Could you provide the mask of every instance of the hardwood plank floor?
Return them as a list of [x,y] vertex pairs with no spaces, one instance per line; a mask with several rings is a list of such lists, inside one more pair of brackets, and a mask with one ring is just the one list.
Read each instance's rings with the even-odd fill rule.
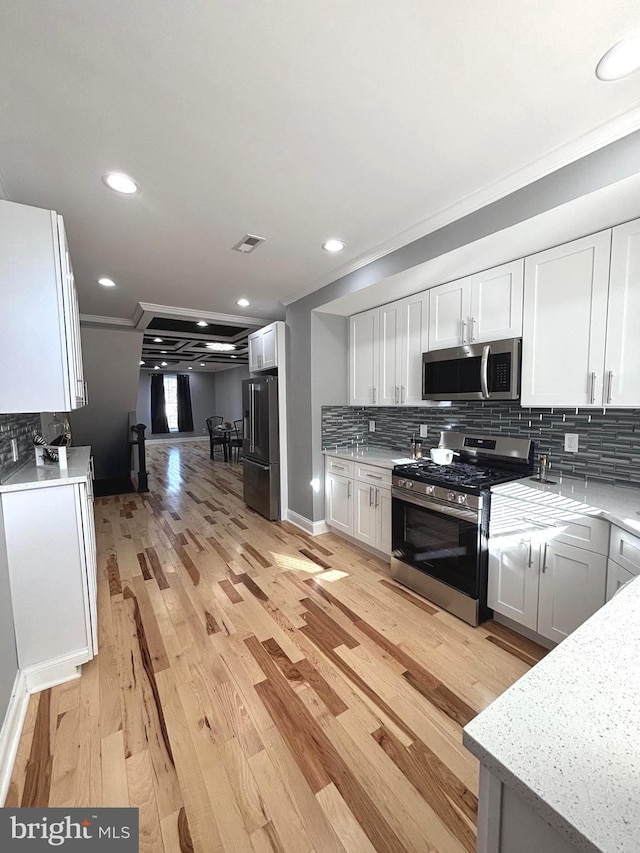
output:
[[84,667],[82,679],[32,696],[6,804],[39,807],[49,805],[135,806],[140,808],[141,850],[156,853],[283,853],[430,853],[466,853],[475,849],[477,762],[461,745],[461,727],[543,656],[546,651],[492,621],[475,630],[394,583],[384,563],[332,534],[313,538],[287,523],[268,523],[242,503],[241,466],[210,461],[205,442],[148,446],[150,493],[99,498],[95,505],[99,571],[99,656]]

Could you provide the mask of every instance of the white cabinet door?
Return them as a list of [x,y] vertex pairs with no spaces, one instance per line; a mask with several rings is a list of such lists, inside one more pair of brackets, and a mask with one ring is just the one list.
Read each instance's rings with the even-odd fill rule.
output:
[[625,530],[615,525],[611,525],[610,532],[610,539],[608,553],[609,557],[635,576],[640,574],[640,537],[636,536]]
[[350,362],[349,368],[350,372],[349,388],[350,404],[368,406],[377,404],[379,363],[379,308],[350,317],[350,338],[349,342]]
[[410,406],[427,405],[422,399],[422,354],[429,349],[428,335],[429,331],[428,319],[429,315],[429,292],[425,291],[402,300],[402,332],[400,390],[401,404]]
[[262,354],[262,337],[259,331],[251,334],[248,339],[249,355],[249,368],[250,372],[254,372],[260,370],[260,361]]
[[488,596],[488,605],[497,612],[533,630],[537,629],[538,611],[539,558],[539,546],[529,538],[523,537],[509,540],[498,546],[489,539]]
[[455,347],[467,342],[469,333],[468,329],[470,312],[470,277],[457,280],[429,289],[429,350]]
[[483,342],[521,337],[522,333],[522,315],[524,272],[524,259],[518,260],[471,276],[471,311],[469,337],[470,342]]
[[329,473],[325,479],[325,519],[328,524],[350,535],[353,531],[352,496],[352,480],[343,476]]
[[640,407],[640,356],[638,346],[640,339],[640,219],[613,228],[605,361],[602,405],[617,407]]
[[376,545],[376,532],[375,487],[359,481],[354,481],[353,486],[354,497],[353,516],[353,536],[357,539],[372,546]]
[[375,541],[375,547],[387,555],[391,555],[391,544],[392,540],[391,535],[392,511],[391,490],[387,488],[376,487],[374,500],[376,532]]
[[271,369],[277,367],[277,326],[275,323],[266,327],[261,330],[262,346],[262,358],[261,369]]
[[610,558],[607,562],[606,602],[608,602],[625,583],[634,579],[637,575],[629,571],[618,564]]
[[0,363],[12,366],[0,387],[0,412],[69,411],[83,405],[85,399],[79,329],[78,302],[64,232],[63,220],[55,212],[0,200],[0,289],[4,324],[0,344]]
[[401,385],[402,334],[402,301],[380,307],[379,312],[379,379],[378,404],[384,406],[400,405]]
[[534,255],[525,259],[522,377],[521,402],[523,406],[579,406],[602,405],[605,334],[611,231],[607,230]]
[[547,541],[541,546],[538,621],[538,633],[557,642],[561,641],[583,623],[605,603],[605,593],[607,569],[607,557],[568,545]]

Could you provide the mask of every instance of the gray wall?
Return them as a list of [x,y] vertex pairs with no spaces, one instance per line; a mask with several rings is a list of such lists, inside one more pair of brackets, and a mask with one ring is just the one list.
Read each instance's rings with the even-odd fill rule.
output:
[[194,428],[192,432],[179,432],[156,434],[151,433],[150,386],[152,371],[141,371],[139,377],[137,403],[137,418],[139,423],[144,423],[147,427],[146,438],[167,438],[198,437],[207,435],[205,420],[209,416],[218,414],[216,406],[216,374],[193,371],[189,371],[191,397]]
[[324,515],[322,491],[313,499],[309,493],[309,483],[321,445],[315,408],[312,404],[312,387],[330,381],[329,365],[314,356],[315,347],[322,337],[314,341],[311,318],[313,310],[338,298],[489,235],[640,172],[640,131],[637,131],[513,193],[368,264],[288,306],[286,317],[288,329],[288,386],[290,440],[289,447],[289,507],[310,520],[321,520]]
[[[18,670],[16,645],[9,583],[8,568],[4,538],[0,534],[0,731],[4,720]],[[3,530],[3,524],[2,509],[0,504],[0,530]]]
[[143,333],[138,331],[87,327],[82,326],[81,333],[84,369],[89,391],[89,405],[70,413],[70,418],[74,445],[91,445],[97,480],[128,476],[130,468],[130,458],[128,428],[129,424],[129,412],[136,407],[140,358],[142,347]]
[[231,422],[242,418],[242,381],[249,378],[248,366],[243,365],[239,367],[230,369],[215,373],[215,394],[216,414]]

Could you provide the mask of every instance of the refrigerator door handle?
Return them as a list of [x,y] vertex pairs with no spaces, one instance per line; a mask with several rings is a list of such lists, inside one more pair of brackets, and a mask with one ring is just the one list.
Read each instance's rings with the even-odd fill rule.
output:
[[254,400],[253,393],[254,387],[252,383],[249,386],[249,448],[250,452],[254,452]]
[[245,460],[245,463],[251,465],[260,469],[264,471],[270,471],[270,466],[257,463],[251,460]]

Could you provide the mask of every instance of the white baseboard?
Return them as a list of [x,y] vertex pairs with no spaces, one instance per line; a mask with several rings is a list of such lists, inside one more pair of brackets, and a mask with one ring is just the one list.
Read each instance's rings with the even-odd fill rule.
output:
[[314,522],[290,509],[286,513],[286,520],[295,526],[296,526],[313,536],[323,534],[329,532],[329,528],[324,520]]
[[26,679],[23,671],[19,671],[17,674],[8,708],[0,732],[0,808],[4,805],[7,795],[28,706],[29,694],[27,690]]
[[78,652],[38,665],[25,668],[23,672],[28,693],[35,693],[80,677],[82,664],[86,663],[91,658],[87,648]]
[[181,437],[177,436],[172,438],[145,438],[145,444],[163,444],[181,442],[208,441],[209,439],[207,435],[201,436],[191,436]]

